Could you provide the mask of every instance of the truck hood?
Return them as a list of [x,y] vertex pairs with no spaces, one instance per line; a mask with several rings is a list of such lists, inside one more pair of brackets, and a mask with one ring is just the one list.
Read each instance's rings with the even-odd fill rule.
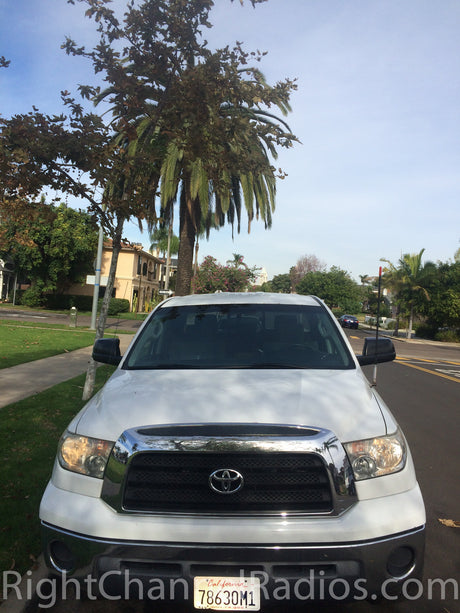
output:
[[69,426],[69,430],[83,435],[115,441],[125,429],[151,425],[197,423],[245,423],[290,424],[330,429],[342,442],[369,438],[385,434],[387,429],[380,405],[359,367],[354,370],[117,370],[104,387],[84,408]]

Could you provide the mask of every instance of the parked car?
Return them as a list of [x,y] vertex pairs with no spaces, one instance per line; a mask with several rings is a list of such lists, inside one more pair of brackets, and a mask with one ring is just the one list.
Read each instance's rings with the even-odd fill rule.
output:
[[358,320],[355,316],[347,315],[342,315],[339,319],[340,325],[344,328],[351,328],[358,329],[359,325],[359,321]]
[[405,580],[421,578],[424,552],[425,510],[408,445],[393,415],[362,372],[360,365],[393,360],[396,354],[391,339],[366,339],[362,356],[355,356],[343,331],[325,304],[315,297],[263,293],[221,294],[174,297],[161,303],[144,322],[125,355],[121,358],[118,339],[97,340],[92,354],[98,361],[119,366],[104,387],[73,419],[60,441],[52,476],[41,501],[40,514],[46,563],[53,573],[77,579],[104,596],[115,595],[166,600],[185,599],[199,609],[259,611],[267,601],[278,602],[285,611],[289,599],[371,599],[402,589]]

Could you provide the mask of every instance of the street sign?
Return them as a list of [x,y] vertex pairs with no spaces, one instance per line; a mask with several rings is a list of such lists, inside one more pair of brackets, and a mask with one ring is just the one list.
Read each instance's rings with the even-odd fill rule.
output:
[[161,295],[163,295],[172,296],[174,292],[168,289],[163,289],[165,290],[160,290],[157,292]]
[[[95,285],[95,280],[96,276],[94,275],[87,275],[86,280],[86,284],[89,285]],[[106,286],[108,281],[108,276],[101,276],[100,281],[100,286]]]

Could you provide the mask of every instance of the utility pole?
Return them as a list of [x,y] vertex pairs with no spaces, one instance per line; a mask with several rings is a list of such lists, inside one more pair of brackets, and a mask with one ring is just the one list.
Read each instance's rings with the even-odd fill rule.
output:
[[382,267],[379,267],[378,295],[377,310],[376,332],[375,343],[375,362],[373,370],[373,380],[372,385],[376,387],[377,377],[377,350],[379,335],[379,327],[380,311],[381,291]]
[[91,321],[90,330],[96,330],[97,310],[98,304],[100,283],[101,277],[101,269],[103,246],[103,230],[101,225],[99,229],[98,246],[96,259],[95,272],[95,279],[93,295],[92,312],[91,317]]

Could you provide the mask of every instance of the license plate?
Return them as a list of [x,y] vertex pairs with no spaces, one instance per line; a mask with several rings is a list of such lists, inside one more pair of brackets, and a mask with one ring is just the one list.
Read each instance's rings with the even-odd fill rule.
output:
[[241,577],[207,577],[202,576],[194,578],[194,607],[197,609],[209,609],[219,611],[260,611],[260,579],[256,577],[247,578]]

